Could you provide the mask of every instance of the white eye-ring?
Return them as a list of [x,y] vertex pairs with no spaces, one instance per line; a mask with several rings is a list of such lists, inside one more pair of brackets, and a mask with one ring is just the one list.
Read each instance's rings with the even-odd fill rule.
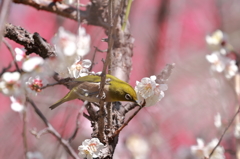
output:
[[125,99],[130,100],[132,100],[132,98],[130,94],[126,94],[125,97]]

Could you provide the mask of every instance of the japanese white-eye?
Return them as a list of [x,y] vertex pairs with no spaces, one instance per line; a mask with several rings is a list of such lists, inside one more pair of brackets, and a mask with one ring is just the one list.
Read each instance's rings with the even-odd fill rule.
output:
[[[78,84],[70,90],[63,98],[51,106],[49,107],[52,109],[56,108],[58,106],[63,103],[71,100],[78,99],[86,100],[90,102],[100,102],[101,98],[99,96],[99,91],[101,79],[101,76],[95,75],[90,75],[82,77],[72,80]],[[137,101],[137,96],[135,91],[132,87],[132,86],[114,76],[107,74],[106,77],[104,88],[104,96],[103,98],[104,102],[126,101],[135,102]]]

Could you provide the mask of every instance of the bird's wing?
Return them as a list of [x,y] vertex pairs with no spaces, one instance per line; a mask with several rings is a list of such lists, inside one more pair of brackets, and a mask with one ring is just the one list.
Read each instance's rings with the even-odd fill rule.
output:
[[[99,102],[100,99],[98,95],[99,95],[99,92],[100,82],[98,83],[94,83],[84,82],[80,84],[76,87],[75,88],[75,93],[78,94],[79,98],[83,99],[84,100],[88,100],[90,102]],[[103,98],[107,97],[106,96],[105,92],[106,93],[107,91],[108,93],[109,85],[106,84],[104,88],[104,92]]]
[[73,80],[73,81],[80,82],[88,82],[97,83],[101,81],[101,77],[97,75],[87,75],[89,76],[84,76]]
[[[84,82],[99,83],[101,82],[101,76],[97,75],[87,75],[89,76],[84,76],[73,80],[74,82],[78,82],[80,83]],[[106,79],[105,84],[108,84],[109,86],[110,82],[110,81],[115,80],[115,79],[120,80],[116,78],[116,77],[108,75],[106,75]]]

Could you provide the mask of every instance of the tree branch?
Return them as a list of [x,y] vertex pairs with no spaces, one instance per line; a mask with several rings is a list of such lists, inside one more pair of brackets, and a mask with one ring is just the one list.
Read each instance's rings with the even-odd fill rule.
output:
[[3,42],[7,47],[10,52],[13,59],[13,61],[18,72],[20,72],[20,70],[15,58],[15,54],[14,56],[15,52],[13,50],[12,46],[4,39],[3,38]]
[[54,3],[51,1],[41,0],[35,1],[37,0],[13,0],[13,2],[21,4],[23,4],[31,6],[37,9],[38,10],[42,10],[57,14],[64,17],[77,21],[78,21],[78,12],[80,12],[80,16],[81,21],[85,21],[89,24],[91,25],[100,26],[104,28],[108,28],[108,23],[106,23],[102,17],[99,17],[102,15],[103,9],[103,3],[98,3],[94,1],[86,6],[86,11],[83,11],[73,7],[66,5],[67,4]]
[[53,135],[58,139],[60,143],[71,156],[76,159],[79,159],[78,155],[76,153],[71,146],[68,140],[63,139],[61,136],[48,121],[46,118],[31,99],[27,97],[26,99],[28,103],[30,103],[39,117],[41,118],[47,128],[46,130]]
[[26,54],[28,55],[32,53],[36,53],[37,54],[43,58],[46,58],[50,56],[55,55],[55,51],[53,47],[48,43],[47,44],[46,40],[41,37],[40,37],[38,33],[33,33],[35,34],[30,33],[26,30],[19,26],[14,26],[13,24],[7,23],[5,25],[5,29],[3,33],[3,36],[8,38],[24,46],[27,51]]

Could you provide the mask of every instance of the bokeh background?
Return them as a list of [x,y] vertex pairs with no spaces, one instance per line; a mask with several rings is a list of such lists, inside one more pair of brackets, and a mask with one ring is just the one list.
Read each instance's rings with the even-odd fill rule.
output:
[[[220,137],[222,130],[214,127],[214,116],[219,112],[222,117],[224,127],[233,115],[236,108],[237,99],[234,91],[233,80],[228,80],[222,75],[211,71],[210,65],[204,57],[212,52],[205,43],[205,36],[219,29],[227,33],[229,41],[238,53],[240,47],[239,43],[240,37],[240,1],[236,0],[149,0],[135,0],[132,4],[131,12],[129,17],[131,32],[135,40],[134,47],[133,66],[129,82],[133,87],[141,78],[160,73],[165,64],[172,63],[176,64],[168,83],[168,89],[165,93],[165,97],[160,102],[154,106],[143,109],[120,134],[120,139],[114,155],[114,159],[160,159],[195,159],[190,150],[191,145],[196,145],[196,138],[203,138],[208,144],[212,139]],[[44,11],[40,11],[28,6],[12,3],[8,19],[10,23],[21,26],[30,32],[37,32],[49,42],[57,31],[60,26],[76,33],[78,27],[76,22]],[[82,103],[77,100],[66,103],[57,109],[51,110],[48,107],[62,97],[69,90],[62,86],[55,86],[46,89],[37,96],[33,96],[34,101],[63,137],[69,137],[74,129],[77,113]],[[22,133],[22,115],[11,110],[9,97],[0,94],[0,158],[24,158],[24,151]],[[64,159],[69,157],[57,140],[50,134],[44,134],[39,140],[31,134],[29,130],[35,129],[39,131],[44,128],[44,124],[33,111],[31,106],[27,106],[29,110],[27,114],[28,144],[29,151],[41,154],[43,158],[59,158]],[[100,40],[106,37],[103,28],[82,24],[86,29],[87,33],[91,35],[91,51],[85,58],[91,58],[94,51],[93,45],[106,50],[106,45]],[[90,137],[92,131],[89,122],[82,116],[80,122],[80,129],[72,145],[76,150],[83,140]],[[225,135],[221,145],[225,147],[225,156],[229,159],[234,159],[235,145],[236,140],[233,135],[233,125]],[[9,52],[4,44],[2,43],[0,57],[0,70],[7,66],[12,60]],[[106,54],[98,53],[96,57],[94,71],[102,71],[101,60]],[[12,41],[8,40],[13,47],[22,47]],[[87,4],[86,0],[80,2]],[[50,79],[49,83],[55,81]]]

